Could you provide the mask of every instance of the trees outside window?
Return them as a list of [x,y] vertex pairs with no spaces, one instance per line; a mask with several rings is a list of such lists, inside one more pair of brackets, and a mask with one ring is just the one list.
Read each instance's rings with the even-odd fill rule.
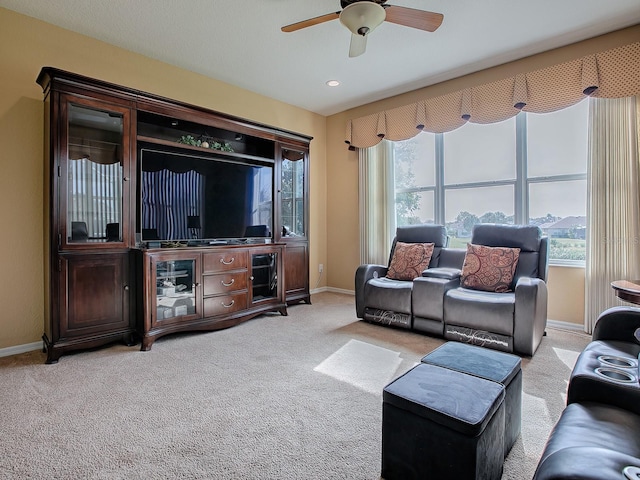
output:
[[394,143],[394,176],[395,192],[396,222],[397,226],[424,223],[434,223],[435,213],[435,134],[423,133],[409,140]]

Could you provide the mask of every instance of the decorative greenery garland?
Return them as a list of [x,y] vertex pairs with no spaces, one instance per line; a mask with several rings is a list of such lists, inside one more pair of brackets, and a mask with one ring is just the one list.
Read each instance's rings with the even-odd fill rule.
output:
[[224,142],[222,143],[212,139],[209,137],[202,137],[201,139],[197,139],[191,135],[183,135],[176,141],[179,143],[194,146],[222,151],[227,152],[232,152],[234,151],[229,142]]

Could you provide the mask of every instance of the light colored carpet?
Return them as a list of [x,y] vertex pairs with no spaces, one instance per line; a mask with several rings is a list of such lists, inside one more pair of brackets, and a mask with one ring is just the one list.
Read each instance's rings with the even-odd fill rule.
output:
[[[378,479],[380,474],[381,438],[381,388],[407,370],[443,341],[415,333],[364,323],[356,319],[353,296],[324,293],[312,296],[313,304],[289,307],[289,317],[268,314],[224,331],[175,335],[158,340],[149,352],[119,345],[62,357],[57,365],[44,365],[45,354],[33,352],[0,359],[0,479],[105,479]],[[506,462],[503,479],[530,479],[550,430],[564,407],[567,380],[578,354],[590,340],[588,336],[550,328],[534,359],[524,359],[523,431]]]

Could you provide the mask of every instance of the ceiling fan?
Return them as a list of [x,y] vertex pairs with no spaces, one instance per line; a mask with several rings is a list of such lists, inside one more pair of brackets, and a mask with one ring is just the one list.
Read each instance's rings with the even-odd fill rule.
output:
[[284,32],[291,32],[339,18],[341,23],[347,27],[352,33],[349,53],[349,57],[355,57],[364,53],[366,49],[367,36],[384,21],[398,24],[431,32],[435,31],[441,24],[443,20],[443,14],[398,6],[386,5],[386,0],[340,0],[342,10],[291,24],[280,28]]

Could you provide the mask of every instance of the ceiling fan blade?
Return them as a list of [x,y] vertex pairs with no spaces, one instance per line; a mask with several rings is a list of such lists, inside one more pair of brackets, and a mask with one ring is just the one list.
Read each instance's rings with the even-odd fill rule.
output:
[[339,18],[340,12],[331,13],[309,19],[288,25],[281,28],[282,32],[291,32],[299,30],[304,28],[322,23],[333,20]]
[[367,36],[352,34],[351,39],[349,53],[349,57],[356,57],[365,53],[367,40]]
[[398,24],[431,32],[435,31],[442,23],[444,16],[439,13],[432,12],[414,9],[406,7],[397,6],[393,6],[385,6],[386,17],[386,21],[393,23]]

